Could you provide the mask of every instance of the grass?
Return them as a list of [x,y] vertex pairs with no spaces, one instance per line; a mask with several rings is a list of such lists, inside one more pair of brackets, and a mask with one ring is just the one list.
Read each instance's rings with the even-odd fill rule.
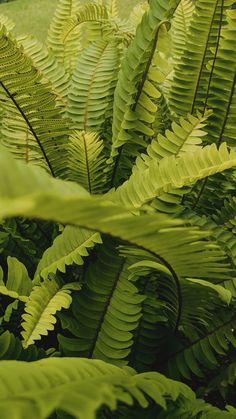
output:
[[[16,0],[9,3],[5,3],[0,5],[0,13],[5,14],[15,22],[15,34],[19,34],[28,33],[35,35],[38,39],[43,40],[45,39],[49,25],[55,9],[58,0]],[[139,0],[118,0],[118,4],[121,11],[122,17],[126,17],[129,13],[133,6],[139,3]],[[81,2],[86,2],[86,0],[82,0]]]

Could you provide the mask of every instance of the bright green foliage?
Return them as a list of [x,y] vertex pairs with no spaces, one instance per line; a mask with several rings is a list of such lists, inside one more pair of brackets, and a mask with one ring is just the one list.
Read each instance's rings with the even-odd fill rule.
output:
[[[212,72],[207,69],[208,62],[213,59],[213,67],[218,55],[218,51],[221,29],[226,21],[226,10],[235,2],[231,0],[197,0],[193,16],[189,28],[189,35],[183,48],[182,58],[179,63],[175,66],[174,72],[174,76],[170,93],[170,104],[173,111],[179,116],[184,115],[188,112],[193,113],[196,109],[205,110],[211,84]],[[181,88],[184,79],[185,89]]]
[[74,131],[69,138],[68,151],[68,164],[67,179],[71,181],[77,182],[83,186],[87,190],[91,193],[95,194],[103,191],[106,179],[103,170],[105,161],[104,144],[97,134],[93,132],[78,131]]
[[[61,154],[61,148],[67,133],[67,123],[62,118],[59,109],[56,109],[55,96],[51,91],[49,86],[42,82],[39,70],[36,69],[30,59],[26,56],[13,38],[2,27],[0,35],[1,36],[0,55],[1,64],[0,73],[1,80],[0,84],[2,89],[6,95],[6,116],[11,119],[8,123],[12,125],[12,120],[15,114],[19,120],[19,124],[25,123],[25,136],[16,140],[15,138],[5,145],[9,147],[14,149],[14,153],[28,162],[32,160],[37,163],[40,163],[53,174],[59,173],[58,161]],[[58,157],[52,155],[52,148],[51,141],[53,137],[56,142],[56,146]],[[3,131],[3,143],[5,144],[4,137],[4,128]],[[10,60],[11,66],[8,65]],[[34,92],[32,97],[32,91]]]
[[94,1],[60,0],[50,28],[46,46],[31,36],[24,35],[14,39],[10,19],[0,16],[0,286],[0,419],[110,419],[174,419],[235,418],[236,288],[236,227],[235,76],[236,11],[231,8],[234,0],[151,0],[135,6],[129,18],[122,19],[121,3],[115,0],[98,0]]
[[[9,361],[2,362],[0,372],[2,378],[1,383],[1,390],[0,407],[4,419],[10,419],[15,410],[15,404],[18,398],[17,388],[21,387],[22,401],[18,406],[17,419],[28,419],[35,415],[39,419],[47,418],[55,409],[59,408],[77,418],[91,419],[95,417],[95,412],[104,405],[112,410],[116,409],[119,401],[131,406],[136,401],[143,409],[149,405],[149,398],[162,407],[166,408],[166,399],[176,400],[181,397],[194,400],[193,393],[183,384],[176,383],[157,373],[150,373],[137,375],[130,369],[121,369],[98,360],[93,360],[70,358],[59,359],[52,358],[47,360],[43,360],[28,364],[23,362]],[[32,383],[29,394],[28,382]],[[10,386],[14,380],[15,386]],[[52,382],[49,377],[54,377]]]
[[70,226],[67,226],[61,234],[62,235],[57,236],[52,246],[46,250],[41,259],[36,271],[35,278],[41,277],[45,279],[50,275],[48,274],[56,273],[58,269],[61,273],[66,271],[66,266],[71,265],[74,263],[81,266],[84,262],[83,257],[88,256],[88,249],[92,248],[96,243],[102,243],[99,233],[94,232],[90,232],[86,230]]
[[62,35],[67,25],[67,21],[75,14],[79,7],[79,0],[59,0],[58,5],[48,33],[48,38],[47,42],[49,49],[53,54],[58,61],[70,75],[72,74],[76,63],[76,59],[80,51],[80,43],[78,42],[78,38],[79,32],[77,31],[70,36],[65,39],[63,39]]
[[8,275],[7,280],[5,285],[4,281],[1,278],[0,294],[7,295],[11,298],[26,302],[31,291],[32,287],[32,282],[28,276],[27,270],[26,270],[25,266],[21,263],[15,258],[8,257],[7,261],[8,263]]
[[47,335],[49,330],[53,330],[56,322],[55,313],[63,308],[68,309],[72,301],[70,294],[72,289],[80,289],[79,284],[67,284],[63,286],[57,280],[45,280],[43,283],[34,287],[25,306],[25,312],[22,316],[23,321],[22,326],[24,330],[22,332],[23,342],[23,346],[27,348],[30,345],[34,343],[34,341],[40,339],[42,335]]
[[[71,87],[69,91],[67,112],[72,121],[73,128],[82,131],[92,130],[96,131],[100,130],[111,111],[111,104],[116,83],[119,63],[119,47],[117,41],[109,42],[102,40],[93,43],[82,53],[79,59],[74,73],[72,79]],[[90,63],[89,69],[87,66],[88,60]]]

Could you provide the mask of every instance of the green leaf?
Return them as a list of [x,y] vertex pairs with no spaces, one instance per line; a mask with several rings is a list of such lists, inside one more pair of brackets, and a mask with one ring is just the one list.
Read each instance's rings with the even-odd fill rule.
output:
[[46,250],[40,261],[36,271],[34,281],[37,281],[40,277],[46,279],[50,274],[55,273],[59,270],[61,272],[66,272],[66,267],[74,263],[81,266],[84,262],[83,258],[89,255],[88,250],[94,247],[98,243],[102,243],[99,233],[89,231],[71,226],[67,226],[60,235],[56,237],[51,247]]
[[[72,301],[71,295],[71,289],[75,288],[73,283],[71,284],[62,285],[55,279],[53,280],[45,280],[42,284],[34,286],[25,307],[25,312],[22,316],[23,321],[22,323],[23,331],[21,332],[23,339],[23,347],[26,348],[37,340],[40,340],[42,336],[48,335],[48,332],[53,330],[55,326],[56,320],[55,314],[62,309],[68,309]],[[76,289],[80,289],[79,285],[77,284]]]

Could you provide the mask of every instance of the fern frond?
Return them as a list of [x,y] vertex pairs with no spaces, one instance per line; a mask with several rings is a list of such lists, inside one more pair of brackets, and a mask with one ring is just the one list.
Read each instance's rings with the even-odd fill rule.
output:
[[142,18],[145,12],[148,10],[149,6],[148,2],[146,1],[144,1],[134,6],[130,14],[129,19],[130,24],[133,26],[133,27],[135,31],[137,27],[141,22]]
[[193,374],[199,377],[203,377],[203,369],[212,370],[218,368],[220,362],[219,358],[223,356],[227,356],[229,345],[236,347],[236,340],[234,335],[235,321],[235,316],[231,314],[221,316],[221,321],[215,317],[210,328],[209,326],[207,333],[185,345],[174,354],[172,354],[168,357],[168,368],[173,377],[182,376],[188,379],[191,379],[191,375]]
[[65,107],[66,103],[66,99],[68,86],[69,82],[69,76],[65,72],[61,66],[59,66],[57,61],[51,52],[47,48],[45,45],[32,36],[22,36],[17,38],[17,42],[24,47],[24,53],[29,56],[32,61],[34,66],[39,70],[43,77],[43,79],[51,85],[53,93],[56,95],[56,100],[58,104]]
[[183,54],[189,28],[195,7],[193,0],[181,0],[176,10],[173,18],[171,31],[172,35],[172,50],[174,63],[180,62],[182,54]]
[[109,42],[101,40],[93,43],[84,50],[79,59],[73,76],[71,86],[68,95],[68,106],[67,111],[68,115],[72,120],[72,128],[83,131],[96,131],[100,130],[105,121],[106,117],[110,116],[111,112],[114,91],[117,79],[118,70],[120,62],[120,56],[119,47],[116,41]]
[[[199,115],[196,117],[188,115],[187,119],[180,118],[179,123],[173,122],[171,132],[169,129],[165,131],[164,135],[160,134],[151,143],[147,148],[146,153],[148,154],[140,154],[136,160],[136,164],[133,168],[133,172],[144,170],[148,168],[151,161],[156,159],[156,162],[160,162],[164,158],[173,155],[177,157],[182,156],[186,153],[193,153],[200,149],[203,137],[207,135],[203,128],[206,126],[205,122],[211,113],[207,113],[203,116]],[[163,193],[160,197],[156,198],[152,204],[152,207],[159,211],[166,213],[176,213],[180,208],[184,194],[187,193],[187,188],[182,189],[175,189],[168,193]]]
[[118,19],[119,17],[119,12],[118,7],[117,0],[107,0],[106,2],[109,15],[110,18],[114,19]]
[[[135,331],[133,340],[134,340],[131,353],[129,357],[129,364],[137,370],[140,371],[145,371],[150,370],[151,365],[153,365],[156,359],[157,354],[160,348],[160,329],[167,324],[168,320],[164,313],[165,303],[160,300],[158,293],[158,281],[150,275],[146,276],[149,272],[143,272],[143,262],[135,264],[137,269],[137,275],[139,279],[137,286],[141,294],[145,295],[145,298],[142,304],[142,316],[139,321],[139,325]],[[129,268],[133,271],[134,265]],[[143,274],[145,278],[142,278]]]
[[188,112],[192,113],[197,109],[204,111],[206,106],[205,101],[212,75],[207,69],[207,65],[209,61],[217,56],[220,37],[222,28],[226,22],[226,11],[234,2],[230,0],[197,0],[195,4],[195,8],[188,31],[185,45],[179,63],[175,66],[172,84],[169,95],[169,101],[171,109],[179,116],[185,116]]
[[85,189],[94,194],[101,192],[104,186],[105,177],[103,171],[105,161],[103,141],[99,139],[99,137],[96,133],[90,132],[80,132],[74,131],[69,138],[68,151],[68,162],[67,179],[81,184]]
[[[149,405],[150,400],[161,408],[166,409],[168,399],[175,402],[180,399],[189,399],[194,403],[195,397],[190,388],[185,385],[166,378],[162,375],[155,372],[151,373],[137,374],[131,369],[122,369],[99,360],[92,360],[72,358],[50,358],[50,359],[27,363],[19,361],[2,361],[0,368],[1,381],[0,388],[1,392],[0,403],[1,414],[4,419],[11,419],[15,416],[19,419],[34,417],[38,419],[47,419],[57,408],[68,413],[77,419],[82,418],[92,419],[96,417],[96,412],[103,406],[114,412],[118,407],[119,402],[131,406],[135,403],[145,410]],[[21,403],[17,402],[21,396]]]
[[61,273],[66,271],[66,267],[74,263],[81,266],[84,262],[83,257],[89,256],[88,249],[92,248],[98,243],[102,243],[101,239],[99,234],[78,228],[67,226],[64,230],[54,241],[51,247],[46,250],[40,261],[36,271],[34,281],[37,281],[41,277],[45,280],[51,274],[56,273],[58,269]]
[[235,226],[236,224],[236,198],[234,197],[230,197],[227,201],[226,199],[224,205],[221,209],[217,214],[215,218],[217,223],[223,226],[224,226],[234,234],[235,234],[236,230]]
[[235,130],[236,112],[236,71],[235,67],[236,49],[236,10],[232,10],[227,12],[227,25],[223,28],[217,56],[215,62],[211,63],[209,71],[214,65],[214,71],[212,77],[207,100],[207,106],[213,110],[213,114],[209,119],[208,130],[209,128],[209,141],[219,144],[223,141],[225,141],[231,146],[235,147],[236,128]]
[[138,167],[128,180],[116,190],[113,196],[115,200],[128,208],[140,208],[145,204],[167,192],[170,192],[174,189],[178,189],[196,182],[197,180],[202,179],[235,166],[235,161],[236,155],[234,151],[228,151],[226,144],[222,144],[218,151],[214,144],[212,144],[192,153],[186,153],[179,157],[170,156],[163,159],[159,162],[153,159],[149,160],[149,167],[143,170],[143,164],[141,164],[140,171]]
[[154,122],[157,109],[154,101],[161,96],[156,84],[160,80],[160,75],[156,68],[152,64],[156,53],[156,49],[159,36],[162,31],[162,25],[169,27],[166,21],[171,15],[171,6],[169,2],[165,4],[158,0],[150,2],[150,9],[144,15],[141,24],[138,26],[136,35],[126,52],[119,75],[118,83],[115,92],[115,98],[113,116],[113,146],[111,156],[116,157],[118,153],[118,149],[125,144],[130,141],[132,142],[132,129],[142,135],[153,136],[153,131],[149,125]]
[[[141,316],[141,303],[145,297],[139,295],[136,287],[128,281],[128,266],[129,262],[119,257],[117,250],[115,248],[115,243],[106,243],[98,254],[98,259],[90,264],[84,278],[85,284],[82,290],[72,305],[72,310],[74,317],[73,321],[69,326],[69,331],[77,337],[73,339],[59,336],[59,341],[63,354],[71,356],[80,356],[101,359],[110,363],[122,366],[127,363],[127,357],[130,353],[133,339],[133,332],[138,325],[138,321]],[[76,323],[76,329],[72,326]],[[64,324],[62,316],[62,325]]]
[[35,361],[39,359],[46,358],[47,354],[44,350],[35,346],[30,346],[29,348],[23,349],[21,341],[8,331],[6,331],[0,335],[0,360],[18,360],[30,362]]
[[[229,279],[228,273],[232,270],[225,263],[226,255],[215,243],[204,241],[210,234],[193,227],[183,227],[183,221],[175,220],[160,214],[148,215],[134,217],[126,210],[103,197],[88,197],[84,191],[69,182],[52,179],[45,173],[34,167],[29,167],[8,157],[0,152],[0,159],[2,174],[0,181],[0,215],[7,217],[18,215],[35,218],[55,220],[64,224],[68,223],[117,237],[150,253],[169,269],[178,281],[178,276],[191,277],[193,271],[196,278],[220,278]],[[40,172],[40,182],[31,177],[36,173]],[[5,182],[1,181],[2,177],[8,178],[7,188]],[[17,192],[15,188],[15,175],[17,179]],[[220,155],[216,151],[217,163]],[[201,255],[201,264],[199,264],[199,251]],[[232,160],[222,165],[232,164]],[[46,192],[50,186],[50,195]],[[223,152],[223,161],[225,156]]]
[[8,30],[6,31],[10,31],[15,27],[15,23],[7,16],[3,14],[0,14],[0,25],[2,26],[6,26],[4,27]]
[[[42,336],[48,335],[48,332],[54,330],[56,321],[55,314],[63,308],[68,309],[72,301],[70,294],[74,288],[74,284],[67,284],[63,286],[55,279],[52,280],[45,280],[42,284],[34,286],[25,307],[25,312],[22,316],[22,325],[23,331],[21,332],[23,339],[22,344],[24,348],[26,348],[31,345],[37,340],[40,340]],[[75,283],[76,289],[80,289],[79,285]]]
[[62,118],[60,110],[56,108],[56,101],[55,97],[51,92],[51,87],[43,82],[38,70],[33,66],[32,62],[24,53],[23,49],[19,47],[14,39],[2,28],[0,32],[0,59],[1,63],[0,72],[0,85],[7,97],[19,119],[20,123],[26,125],[29,136],[29,141],[26,137],[18,143],[16,138],[12,139],[8,147],[26,161],[30,161],[30,150],[32,147],[33,155],[33,160],[42,161],[44,166],[54,175],[59,174],[61,170],[61,162],[65,153],[63,147],[68,130],[67,121]]
[[206,121],[212,113],[207,113],[204,115],[198,114],[197,117],[189,114],[186,119],[180,117],[179,123],[173,122],[171,126],[172,130],[166,130],[165,135],[159,134],[151,143],[147,148],[147,154],[142,154],[137,159],[134,169],[135,172],[143,163],[143,168],[147,168],[152,159],[159,163],[163,158],[173,156],[179,157],[184,156],[185,153],[193,153],[198,151],[202,143],[202,138],[208,134],[203,129],[206,125]]
[[68,75],[69,74],[71,76],[75,67],[77,59],[82,48],[80,42],[81,34],[79,28],[72,32],[66,39],[63,39],[62,34],[67,26],[69,18],[70,20],[78,10],[80,6],[80,2],[77,0],[60,0],[58,3],[53,20],[52,21],[48,33],[47,44],[50,50],[56,58],[58,62],[62,65]]
[[70,35],[74,31],[79,28],[81,24],[91,22],[95,22],[103,24],[109,24],[109,14],[108,9],[105,5],[101,4],[93,3],[92,2],[80,6],[76,13],[74,13],[72,17],[67,21],[64,29],[61,34],[64,43]]
[[2,279],[0,282],[0,294],[6,295],[14,299],[25,302],[28,300],[28,297],[32,289],[32,282],[29,277],[27,270],[24,265],[15,258],[9,256],[7,259],[8,268],[8,272],[6,284]]

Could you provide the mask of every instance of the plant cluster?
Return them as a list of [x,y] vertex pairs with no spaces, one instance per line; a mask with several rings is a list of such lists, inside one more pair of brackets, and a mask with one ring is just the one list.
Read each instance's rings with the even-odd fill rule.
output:
[[135,7],[128,20],[121,20],[117,0],[99,0],[82,4],[76,0],[59,0],[45,46],[28,34],[15,38],[12,33],[13,22],[0,15],[0,343],[0,419],[98,419],[236,418],[235,392],[236,370],[236,196],[235,192],[236,168],[236,11],[231,0],[151,0]]

